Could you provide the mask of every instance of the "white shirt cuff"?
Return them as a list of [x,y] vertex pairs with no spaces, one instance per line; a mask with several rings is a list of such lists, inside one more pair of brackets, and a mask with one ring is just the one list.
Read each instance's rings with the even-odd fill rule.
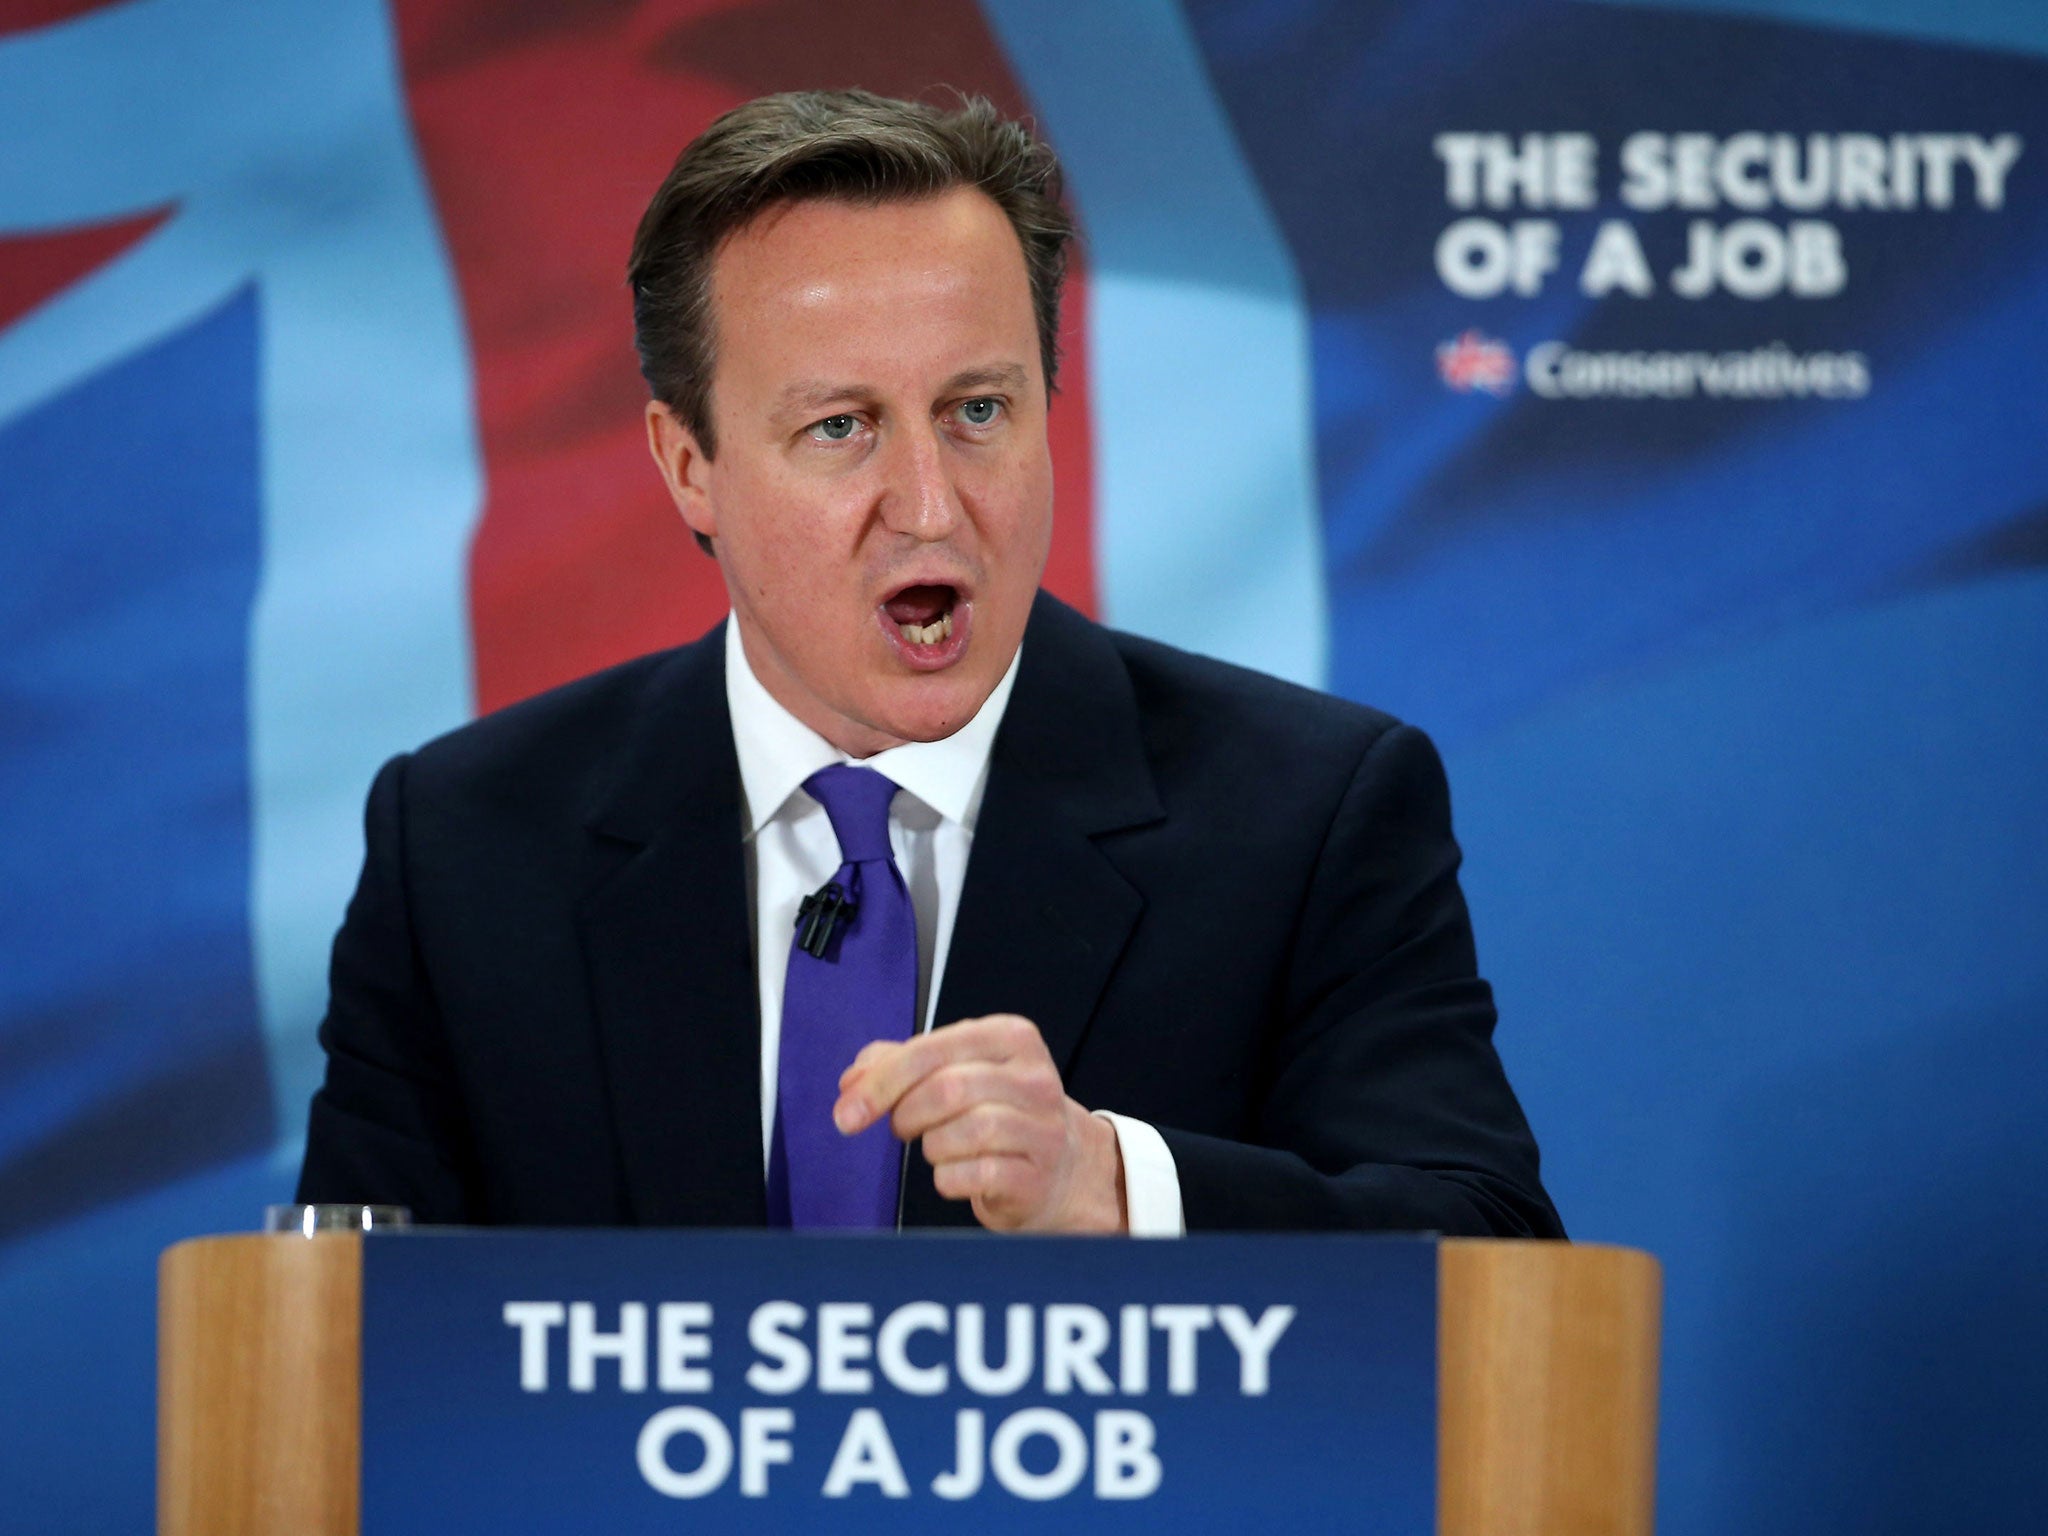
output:
[[1099,1109],[1093,1113],[1109,1121],[1116,1134],[1123,1166],[1129,1233],[1135,1237],[1179,1237],[1185,1234],[1185,1221],[1177,1170],[1171,1151],[1157,1129],[1150,1124]]

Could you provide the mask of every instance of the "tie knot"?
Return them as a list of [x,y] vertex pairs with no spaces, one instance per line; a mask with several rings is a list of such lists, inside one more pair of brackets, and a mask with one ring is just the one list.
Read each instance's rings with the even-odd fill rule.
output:
[[804,781],[804,787],[826,810],[846,863],[889,861],[893,857],[889,838],[888,809],[899,786],[876,770],[839,763],[819,770]]

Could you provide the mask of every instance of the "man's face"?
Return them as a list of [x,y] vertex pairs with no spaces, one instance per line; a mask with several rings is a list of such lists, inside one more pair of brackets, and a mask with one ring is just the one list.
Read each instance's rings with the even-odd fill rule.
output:
[[848,754],[861,758],[905,741],[942,739],[973,717],[1003,675],[1018,646],[1049,548],[1053,499],[1044,382],[1030,290],[1019,242],[1000,208],[980,191],[961,189],[935,197],[866,207],[827,200],[774,207],[728,239],[714,258],[712,285],[716,355],[710,402],[717,457],[709,461],[665,406],[649,406],[650,441],[687,523],[713,540],[749,663],[766,688],[791,712]]

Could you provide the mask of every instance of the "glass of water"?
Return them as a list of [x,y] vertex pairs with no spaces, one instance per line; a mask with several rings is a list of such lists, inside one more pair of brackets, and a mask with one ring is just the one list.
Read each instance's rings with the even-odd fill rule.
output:
[[388,1205],[330,1204],[272,1204],[265,1207],[263,1231],[268,1234],[297,1234],[309,1237],[321,1232],[357,1231],[361,1232],[403,1229],[411,1226],[411,1211],[405,1207]]

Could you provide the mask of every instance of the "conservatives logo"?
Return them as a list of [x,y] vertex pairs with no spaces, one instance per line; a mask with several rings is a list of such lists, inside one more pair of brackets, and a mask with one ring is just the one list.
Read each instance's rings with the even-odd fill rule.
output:
[[1528,350],[1524,375],[1532,393],[1548,399],[1683,399],[1699,397],[1731,399],[1860,399],[1871,391],[1871,371],[1867,357],[1859,352],[1796,352],[1781,342],[1741,351],[1580,351],[1561,341],[1547,341]]
[[1482,389],[1500,398],[1512,393],[1519,375],[1534,395],[1548,400],[1621,399],[1859,399],[1869,394],[1872,381],[1868,358],[1861,352],[1796,352],[1779,341],[1745,351],[1580,351],[1557,339],[1534,344],[1519,365],[1512,348],[1472,327],[1436,348],[1437,372],[1447,388],[1464,394]]
[[1497,396],[1506,396],[1514,388],[1517,372],[1516,356],[1506,344],[1471,327],[1454,340],[1441,343],[1436,350],[1438,372],[1445,385],[1464,394],[1483,389]]

